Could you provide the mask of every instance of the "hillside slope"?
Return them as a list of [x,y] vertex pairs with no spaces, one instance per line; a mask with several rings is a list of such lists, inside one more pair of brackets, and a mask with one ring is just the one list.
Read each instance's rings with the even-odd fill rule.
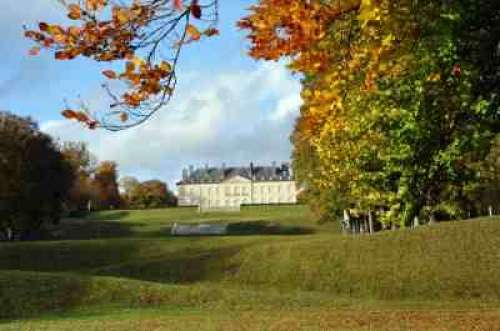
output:
[[[327,307],[402,307],[407,306],[438,307],[500,307],[500,218],[445,223],[408,230],[403,230],[355,237],[336,234],[329,230],[323,232],[315,225],[316,233],[304,235],[264,235],[182,238],[165,236],[149,237],[140,235],[110,239],[69,240],[0,244],[0,318],[17,318],[92,309],[163,307],[225,311],[248,310],[314,309],[320,312]],[[268,217],[270,221],[298,225],[298,221],[291,222],[284,217],[280,220],[278,212],[278,218]],[[240,221],[234,215],[232,221]]]

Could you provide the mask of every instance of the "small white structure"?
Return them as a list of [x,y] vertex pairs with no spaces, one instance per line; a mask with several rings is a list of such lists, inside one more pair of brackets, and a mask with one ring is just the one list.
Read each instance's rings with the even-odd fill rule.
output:
[[233,210],[238,211],[241,205],[296,204],[298,192],[290,166],[285,163],[278,167],[276,165],[263,167],[250,165],[249,167],[211,168],[207,167],[195,169],[191,167],[183,171],[183,180],[177,184],[179,206],[198,206],[200,211],[209,210]]
[[187,236],[210,235],[223,235],[227,234],[227,224],[210,224],[188,225],[178,225],[176,222],[171,229],[171,236]]

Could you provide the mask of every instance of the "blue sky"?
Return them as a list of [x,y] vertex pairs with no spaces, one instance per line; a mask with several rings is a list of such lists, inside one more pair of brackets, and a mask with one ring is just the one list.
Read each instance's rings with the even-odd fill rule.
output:
[[191,164],[195,165],[246,164],[251,161],[265,163],[285,161],[289,160],[291,148],[289,138],[301,102],[299,94],[300,86],[298,78],[290,75],[283,63],[267,63],[254,61],[245,54],[248,46],[244,33],[235,27],[236,22],[253,2],[239,0],[221,1],[220,36],[186,47],[177,70],[179,81],[175,96],[171,102],[147,123],[136,128],[116,133],[104,131],[89,131],[75,123],[62,119],[59,113],[63,107],[65,98],[71,100],[80,95],[93,106],[103,105],[102,92],[99,87],[103,79],[100,72],[110,66],[82,59],[65,62],[54,61],[51,54],[44,52],[35,58],[26,54],[32,43],[23,38],[23,24],[34,26],[38,21],[65,22],[64,13],[56,0],[0,0],[0,26],[3,36],[0,46],[2,57],[0,64],[0,109],[32,117],[38,121],[42,130],[61,140],[76,140],[88,142],[92,152],[101,160],[114,160],[118,162],[121,176],[132,175],[141,179],[158,178],[167,181],[171,187],[179,178],[182,168]]

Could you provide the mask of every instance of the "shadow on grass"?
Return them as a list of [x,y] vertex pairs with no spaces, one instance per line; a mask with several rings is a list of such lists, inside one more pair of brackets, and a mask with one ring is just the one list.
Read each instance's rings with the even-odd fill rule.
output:
[[[224,234],[199,234],[179,235],[173,236],[171,233],[172,226],[164,227],[161,230],[154,233],[155,236],[186,237],[207,237],[230,236],[274,235],[301,235],[312,234],[316,232],[313,228],[294,225],[285,225],[270,221],[259,220],[255,221],[251,221],[233,222],[221,220],[206,222],[206,224],[227,224],[226,233]],[[196,226],[198,224],[192,223],[190,225]]]
[[224,278],[227,271],[238,267],[232,263],[232,259],[242,248],[237,246],[203,250],[196,250],[183,252],[176,256],[168,256],[155,259],[150,259],[143,261],[137,261],[95,269],[90,272],[94,275],[105,276],[122,277],[151,282],[184,284],[193,283],[201,281],[216,281]]
[[143,225],[141,224],[136,224],[124,223],[120,221],[90,220],[88,219],[65,219],[58,224],[47,229],[43,234],[41,238],[43,240],[76,240],[95,239],[116,238],[131,237],[134,233],[133,229]]
[[86,217],[87,219],[105,221],[117,221],[122,219],[130,215],[130,211],[119,210],[121,211],[108,211],[92,213]]
[[82,301],[87,295],[90,289],[91,281],[77,276],[71,275],[37,273],[16,271],[0,271],[0,307],[0,322],[8,322],[9,320],[29,317],[33,317],[45,312],[61,312],[81,305]]
[[92,269],[115,264],[125,263],[139,255],[138,251],[142,246],[134,240],[119,240],[90,240],[38,242],[22,242],[0,245],[0,270],[18,270],[38,272],[73,272],[80,273],[84,270]]
[[94,307],[112,306],[127,308],[142,306],[149,306],[169,301],[169,297],[162,288],[160,284],[152,284],[111,278],[82,276],[74,274],[56,273],[41,273],[13,271],[0,271],[0,321],[0,325],[28,318],[35,318],[49,314],[58,316],[62,313],[69,313],[73,311],[84,310]]
[[227,229],[227,234],[230,235],[298,235],[311,234],[315,232],[312,228],[305,227],[292,225],[284,225],[273,222],[259,220],[259,221],[240,222],[228,224]]

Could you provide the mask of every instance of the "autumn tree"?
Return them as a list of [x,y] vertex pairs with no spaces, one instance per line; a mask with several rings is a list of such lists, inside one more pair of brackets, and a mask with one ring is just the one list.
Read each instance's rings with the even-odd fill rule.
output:
[[88,211],[90,202],[97,199],[97,194],[92,177],[95,167],[96,159],[90,152],[86,144],[79,142],[63,142],[60,148],[65,160],[70,164],[74,175],[74,182],[69,195],[65,203],[67,209],[70,214],[77,214],[86,211]]
[[117,166],[115,162],[109,161],[102,161],[97,166],[93,178],[93,182],[97,195],[94,205],[95,209],[112,209],[117,208],[121,205],[117,179],[118,179]]
[[177,202],[175,195],[168,188],[167,184],[159,180],[151,180],[140,182],[135,177],[126,177],[120,180],[124,189],[124,197],[126,198],[128,207],[133,208],[145,209],[150,208],[158,208],[171,206],[175,206]]
[[38,130],[37,124],[28,118],[24,118],[5,112],[0,112],[0,232],[4,238],[11,240],[17,238],[30,238],[44,223],[56,223],[60,217],[63,203],[68,195],[73,179],[70,167],[50,137]]
[[353,206],[367,210],[383,206],[386,211],[383,218],[385,222],[408,224],[413,217],[424,214],[433,219],[442,202],[459,204],[464,186],[474,179],[474,174],[462,165],[472,154],[479,159],[486,154],[488,142],[498,130],[498,98],[494,87],[498,80],[499,57],[497,44],[498,36],[499,3],[491,0],[475,1],[389,1],[382,0],[344,1],[297,1],[261,0],[240,23],[241,27],[248,30],[251,43],[250,55],[258,59],[276,60],[285,56],[290,59],[290,70],[303,74],[303,106],[293,134],[295,173],[323,214],[334,213]]
[[[97,61],[110,63],[110,69],[101,72],[108,81],[102,85],[109,97],[109,108],[104,110],[89,109],[84,100],[78,101],[77,108],[69,106],[61,113],[67,118],[77,120],[92,129],[99,127],[111,130],[119,130],[137,125],[147,120],[170,100],[175,88],[177,79],[176,68],[182,48],[187,44],[217,35],[218,31],[215,27],[218,15],[217,8],[218,0],[191,0],[187,1],[179,0],[72,0],[60,1],[72,23],[65,26],[40,21],[37,29],[25,30],[25,36],[36,43],[29,53],[36,56],[42,49],[52,51],[56,60],[71,60],[78,57],[86,57]],[[111,63],[115,67],[122,66],[122,70],[118,72],[111,69]]]
[[121,191],[122,200],[127,207],[131,206],[131,203],[134,190],[140,185],[140,181],[136,178],[132,176],[125,176],[120,179],[119,182],[120,191]]
[[467,166],[476,174],[477,180],[472,182],[465,187],[464,197],[469,205],[472,212],[472,216],[494,213],[498,214],[500,211],[500,134],[492,141],[490,151],[484,160],[479,161],[479,162],[467,163]]

